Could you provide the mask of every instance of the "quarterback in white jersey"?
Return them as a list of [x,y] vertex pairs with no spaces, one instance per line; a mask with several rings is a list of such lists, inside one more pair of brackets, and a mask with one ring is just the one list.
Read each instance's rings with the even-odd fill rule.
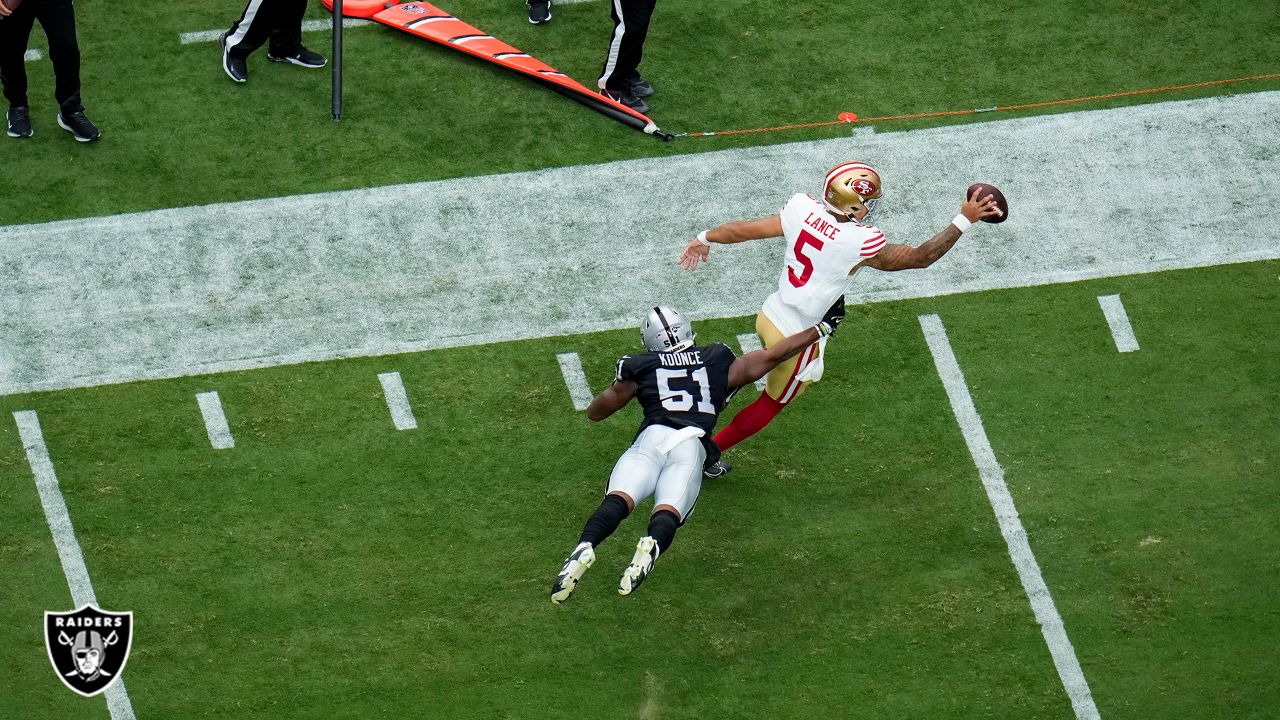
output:
[[[827,172],[822,200],[803,194],[793,195],[778,214],[757,220],[729,222],[703,232],[687,245],[678,262],[691,271],[708,260],[712,244],[727,244],[783,236],[787,243],[777,290],[765,300],[756,321],[757,331],[767,348],[819,320],[834,304],[842,304],[852,276],[864,266],[889,271],[928,267],[949,250],[975,221],[1001,214],[992,195],[980,198],[977,191],[963,202],[960,213],[942,231],[918,247],[890,243],[871,222],[884,192],[879,174],[866,163],[848,161]],[[810,383],[822,378],[825,338],[768,373],[765,391],[756,401],[739,412],[713,440],[724,451],[762,429]],[[729,465],[721,461],[706,469],[710,478],[727,472]]]

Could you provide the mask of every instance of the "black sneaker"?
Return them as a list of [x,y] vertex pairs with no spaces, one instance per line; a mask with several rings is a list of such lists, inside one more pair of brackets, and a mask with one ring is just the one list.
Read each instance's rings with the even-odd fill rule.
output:
[[323,68],[327,63],[327,59],[322,55],[301,46],[298,51],[292,54],[284,55],[276,55],[269,51],[267,57],[269,61],[280,63],[289,63],[308,68]]
[[82,109],[69,114],[59,113],[57,120],[59,126],[72,133],[76,140],[80,142],[90,142],[100,138],[100,131],[86,116]]
[[655,93],[652,85],[647,82],[643,77],[637,75],[631,82],[630,90],[637,98],[646,98],[651,96]]
[[724,477],[732,468],[733,465],[722,459],[704,467],[703,474],[704,478],[709,479],[714,479]]
[[247,82],[248,76],[246,59],[233,57],[229,53],[226,43],[228,33],[223,33],[219,38],[219,46],[222,52],[222,65],[225,72],[233,81],[240,83]]
[[641,114],[646,113],[649,109],[649,105],[641,98],[635,95],[630,89],[624,90],[617,90],[605,88],[599,91],[601,95],[624,105]]
[[527,0],[528,16],[529,22],[533,24],[542,24],[548,22],[552,17],[550,10],[551,4],[550,0]]
[[10,107],[7,112],[7,135],[14,138],[26,138],[31,137],[34,133],[29,116],[29,106],[21,106],[19,107]]

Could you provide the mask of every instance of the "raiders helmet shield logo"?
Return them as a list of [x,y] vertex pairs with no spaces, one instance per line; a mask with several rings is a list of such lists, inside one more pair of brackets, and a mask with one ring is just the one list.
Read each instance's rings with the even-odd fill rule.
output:
[[103,692],[120,677],[130,652],[133,627],[133,612],[116,613],[102,610],[91,604],[87,604],[77,610],[68,612],[45,612],[45,641],[50,660],[56,673],[66,686],[82,696],[91,697]]

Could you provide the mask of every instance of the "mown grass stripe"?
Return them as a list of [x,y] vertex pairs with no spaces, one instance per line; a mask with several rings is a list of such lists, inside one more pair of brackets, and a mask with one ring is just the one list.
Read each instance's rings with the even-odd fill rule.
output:
[[1012,559],[1063,685],[1069,697],[1078,720],[1098,720],[1099,715],[1083,672],[1049,590],[1043,578],[1004,477],[1004,472],[996,457],[947,336],[945,328],[938,315],[921,315],[919,321],[957,422],[977,468]]

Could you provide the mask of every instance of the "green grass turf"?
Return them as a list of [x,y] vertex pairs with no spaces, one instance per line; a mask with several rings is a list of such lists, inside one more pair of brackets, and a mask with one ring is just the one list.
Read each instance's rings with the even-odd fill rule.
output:
[[[91,116],[105,129],[101,143],[82,147],[55,126],[50,62],[28,63],[36,137],[0,143],[6,181],[0,224],[24,223],[211,202],[483,174],[838,136],[848,127],[660,143],[502,70],[381,26],[347,32],[347,116],[339,125],[329,121],[329,73],[269,64],[261,51],[250,59],[250,83],[236,86],[221,71],[216,44],[179,45],[179,33],[227,26],[239,8],[229,5],[84,2],[77,4],[84,63],[84,97]],[[1266,2],[1102,2],[1087,5],[1004,0],[981,5],[953,0],[915,0],[870,8],[847,2],[782,3],[664,0],[657,9],[642,69],[658,88],[652,116],[670,131],[706,131],[832,120],[843,110],[871,116],[1004,105],[1278,72],[1280,18]],[[442,0],[446,9],[591,85],[600,70],[610,24],[604,2],[557,6],[551,25],[531,27],[518,0]],[[1280,88],[1274,80],[1075,106],[1079,108]],[[998,116],[885,123],[881,132]],[[326,49],[328,33],[306,35],[313,48]],[[513,201],[537,197],[537,188],[524,188]],[[130,27],[127,43],[112,28]],[[309,17],[326,17],[314,2]]]
[[[1277,515],[1278,350],[1274,324],[1280,262],[1251,264],[855,307],[830,352],[827,377],[763,434],[733,451],[734,475],[705,487],[698,511],[637,596],[619,599],[613,588],[644,521],[632,517],[605,546],[570,605],[551,607],[546,590],[639,419],[634,407],[598,426],[572,411],[554,354],[578,351],[597,390],[637,337],[626,331],[0,398],[0,595],[3,717],[105,717],[102,702],[74,699],[51,675],[39,633],[41,612],[71,603],[9,412],[37,409],[100,602],[137,613],[136,645],[125,676],[140,717],[761,718],[1065,718],[1069,707],[922,338],[916,316],[937,311],[943,318],[1103,717],[1268,717],[1277,691]],[[210,450],[193,393],[218,389],[238,444],[232,451]],[[1095,297],[1121,291],[1143,349],[1116,353]],[[393,430],[375,374],[400,370],[420,424],[415,432]],[[729,338],[750,328],[750,318],[701,322],[701,339]]]

